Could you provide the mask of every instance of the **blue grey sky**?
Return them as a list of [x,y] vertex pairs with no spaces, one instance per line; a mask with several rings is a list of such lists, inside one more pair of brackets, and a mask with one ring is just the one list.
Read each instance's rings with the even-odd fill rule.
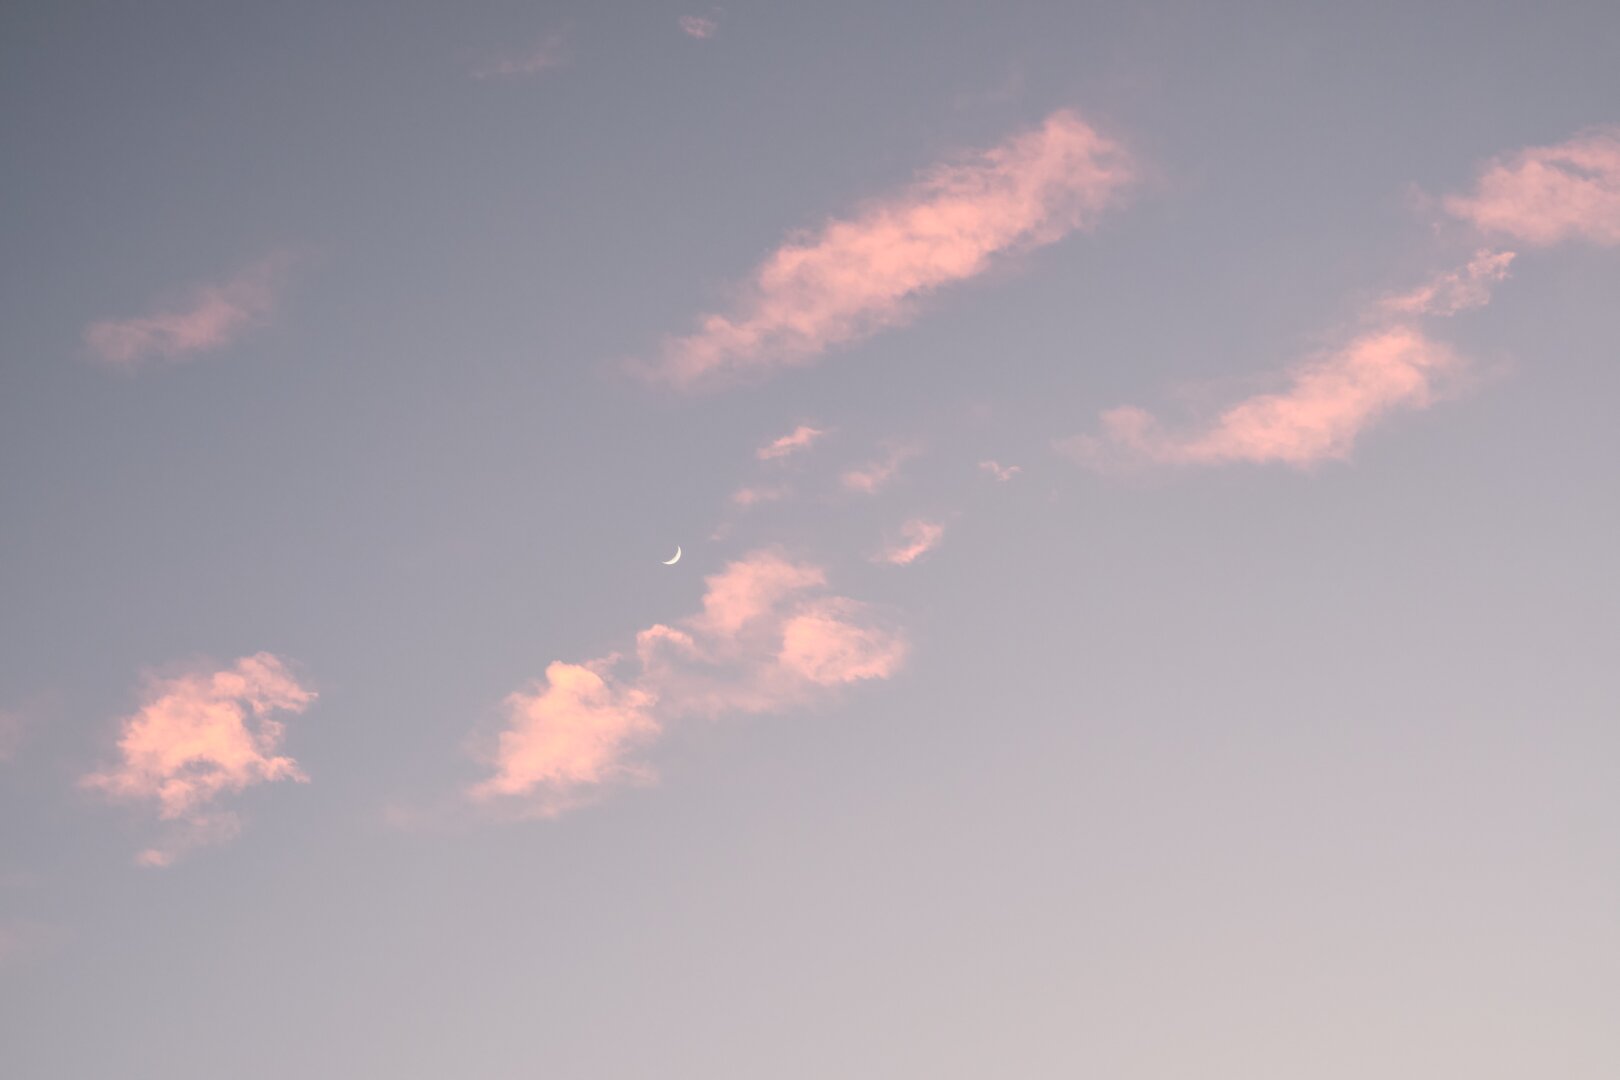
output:
[[14,4],[0,13],[0,1074],[22,1078],[1028,1077],[1609,1079],[1620,1074],[1620,484],[1620,64],[1620,9],[1604,4]]

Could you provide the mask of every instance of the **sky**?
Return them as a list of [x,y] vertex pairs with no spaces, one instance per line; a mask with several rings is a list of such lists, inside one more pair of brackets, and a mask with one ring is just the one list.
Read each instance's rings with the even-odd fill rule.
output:
[[1021,1077],[1606,1080],[1620,1074],[1620,424],[1620,8],[1600,3],[1255,4],[15,4],[0,13],[0,1075],[23,1078]]

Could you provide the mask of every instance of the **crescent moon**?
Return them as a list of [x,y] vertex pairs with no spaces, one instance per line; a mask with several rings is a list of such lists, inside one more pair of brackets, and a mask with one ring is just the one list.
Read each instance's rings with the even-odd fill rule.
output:
[[681,548],[678,544],[677,550],[673,558],[663,562],[663,565],[673,565],[679,562],[682,554]]

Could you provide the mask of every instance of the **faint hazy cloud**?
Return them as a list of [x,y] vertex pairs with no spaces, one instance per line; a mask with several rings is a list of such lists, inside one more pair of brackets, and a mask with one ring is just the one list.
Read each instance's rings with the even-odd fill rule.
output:
[[1481,250],[1463,268],[1438,275],[1415,289],[1386,299],[1383,306],[1388,311],[1399,314],[1449,316],[1460,312],[1485,306],[1491,300],[1491,287],[1507,278],[1515,253],[1508,251]]
[[740,507],[750,507],[761,503],[777,501],[785,497],[787,493],[786,489],[780,487],[758,486],[744,486],[734,491],[730,497],[733,504]]
[[292,260],[287,254],[276,254],[259,261],[224,283],[196,287],[187,301],[169,310],[122,320],[106,320],[93,323],[84,332],[87,347],[106,362],[128,367],[150,359],[180,360],[228,346],[250,330],[267,322],[275,307],[278,291]]
[[502,53],[489,57],[473,68],[472,77],[482,80],[496,78],[519,78],[532,75],[560,66],[566,62],[566,49],[564,39],[559,35],[552,35],[543,39],[532,47],[523,51]]
[[815,441],[827,433],[807,425],[800,425],[792,432],[776,439],[756,451],[756,456],[760,461],[779,459],[787,456],[799,450],[807,448]]
[[1168,430],[1151,414],[1134,407],[1118,408],[1102,414],[1102,435],[1077,437],[1059,444],[1061,448],[1094,467],[1141,462],[1192,465],[1275,462],[1300,467],[1347,457],[1361,431],[1391,411],[1424,409],[1436,400],[1442,382],[1462,370],[1465,362],[1448,346],[1432,341],[1415,328],[1403,326],[1373,331],[1301,364],[1287,374],[1285,389],[1248,398],[1220,413],[1212,422],[1184,431]]
[[933,168],[896,196],[871,203],[853,218],[831,221],[820,229],[798,235],[769,256],[744,286],[733,313],[703,315],[697,332],[666,341],[659,357],[646,374],[683,386],[724,372],[761,371],[807,362],[824,350],[910,320],[916,299],[945,285],[975,277],[990,267],[995,256],[1049,244],[1078,228],[1090,227],[1105,208],[1115,203],[1134,177],[1133,161],[1122,147],[1095,131],[1071,110],[1052,113],[1043,124],[988,150]]
[[1021,466],[1015,465],[1005,466],[994,460],[988,460],[979,463],[979,469],[994,477],[998,482],[1006,482],[1010,480],[1022,471]]
[[220,798],[258,784],[283,780],[308,781],[294,760],[278,753],[285,729],[273,713],[302,713],[317,696],[297,682],[281,659],[266,652],[239,659],[227,668],[147,681],[140,709],[121,721],[117,765],[82,778],[82,784],[117,800],[155,804],[159,820],[169,824],[165,842],[136,856],[142,865],[164,866],[189,848],[227,841],[240,830],[237,815],[216,806]]
[[913,519],[901,525],[899,541],[888,546],[876,557],[876,561],[897,565],[908,565],[937,546],[944,534],[944,524],[920,519]]
[[10,761],[15,755],[22,742],[24,723],[22,714],[0,709],[0,762]]
[[705,40],[711,38],[717,33],[719,25],[717,16],[712,14],[707,16],[687,14],[680,17],[678,21],[681,30],[690,37],[700,40]]
[[1528,148],[1490,163],[1482,172],[1471,194],[1447,196],[1442,203],[1446,211],[1486,231],[1503,233],[1527,244],[1544,246],[1575,238],[1606,246],[1620,244],[1620,128],[1609,127],[1592,131],[1557,145]]
[[671,625],[657,624],[638,633],[634,661],[614,656],[584,664],[551,663],[543,681],[508,698],[506,724],[490,757],[493,775],[469,790],[474,801],[516,809],[519,814],[552,816],[586,801],[607,784],[648,780],[652,771],[629,757],[659,737],[667,723],[680,718],[762,713],[805,704],[834,687],[891,676],[906,655],[904,635],[884,623],[872,608],[846,597],[827,595],[825,570],[766,549],[749,554],[707,578],[701,611]]
[[891,448],[883,457],[858,467],[847,470],[840,476],[840,483],[847,490],[864,494],[875,494],[897,476],[902,465],[919,453],[915,447],[901,445]]

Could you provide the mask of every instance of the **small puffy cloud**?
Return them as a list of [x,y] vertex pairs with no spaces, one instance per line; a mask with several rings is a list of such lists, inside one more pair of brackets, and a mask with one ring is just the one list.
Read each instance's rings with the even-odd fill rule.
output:
[[689,37],[700,40],[705,40],[711,38],[717,33],[719,26],[717,17],[711,16],[704,16],[688,14],[680,17],[678,21],[681,30]]
[[136,860],[144,865],[164,866],[189,848],[227,841],[240,830],[237,816],[217,805],[223,798],[257,784],[286,780],[304,783],[308,779],[292,758],[278,753],[285,731],[276,713],[302,713],[315,699],[315,693],[299,684],[279,657],[261,652],[217,670],[149,680],[140,709],[121,721],[117,765],[83,777],[82,784],[115,800],[151,804],[168,828],[167,842],[141,853]]
[[915,518],[903,524],[900,530],[900,540],[886,548],[876,556],[876,561],[894,565],[908,565],[937,546],[944,535],[944,524]]
[[1022,467],[1015,465],[1005,466],[994,460],[988,460],[979,463],[979,469],[990,475],[999,482],[1008,482],[1022,471]]
[[810,446],[827,432],[805,425],[800,425],[790,433],[774,440],[756,451],[756,459],[763,461],[781,459]]
[[225,282],[196,287],[186,302],[152,314],[119,320],[105,320],[93,323],[84,332],[84,342],[92,352],[110,364],[131,368],[147,360],[179,361],[229,346],[250,330],[266,323],[274,309],[278,292],[291,261],[287,255],[279,254],[263,259]]
[[1066,109],[1051,114],[1040,126],[963,160],[935,166],[898,195],[868,204],[860,213],[796,236],[767,257],[744,287],[732,313],[704,315],[695,332],[668,340],[646,374],[682,386],[727,373],[769,370],[808,362],[824,351],[910,320],[916,300],[944,286],[976,277],[990,268],[997,257],[1053,243],[1076,229],[1089,228],[1134,180],[1135,169],[1128,152]]
[[614,658],[590,664],[550,663],[543,680],[506,698],[507,726],[500,734],[493,775],[472,789],[474,799],[485,800],[500,796],[529,796],[538,792],[537,812],[549,816],[573,806],[579,791],[611,781],[644,779],[651,774],[625,760],[632,749],[656,737],[661,727],[648,711],[653,699],[646,692],[613,684],[607,674]]
[[561,35],[550,35],[525,51],[500,54],[489,58],[474,68],[471,73],[473,78],[481,80],[523,78],[560,66],[566,62],[566,47]]
[[1492,162],[1482,171],[1471,194],[1447,196],[1442,203],[1447,212],[1485,231],[1507,235],[1527,245],[1546,246],[1573,239],[1606,246],[1620,245],[1620,128],[1597,129],[1556,145],[1528,148]]
[[1482,307],[1491,302],[1491,287],[1506,279],[1516,254],[1510,251],[1481,250],[1463,268],[1438,275],[1415,289],[1386,299],[1383,304],[1386,310],[1397,314],[1447,316]]
[[1211,465],[1237,462],[1280,463],[1300,468],[1348,456],[1359,433],[1391,411],[1425,409],[1436,400],[1443,382],[1463,370],[1465,362],[1448,346],[1430,340],[1414,328],[1402,326],[1370,332],[1292,369],[1282,390],[1250,397],[1224,410],[1213,421],[1186,431],[1168,430],[1148,412],[1129,406],[1103,413],[1101,436],[1082,436],[1059,445],[1090,465],[1141,462],[1184,465]]
[[656,624],[638,633],[634,661],[611,657],[585,664],[551,663],[544,681],[507,699],[507,722],[490,763],[494,774],[469,791],[475,802],[517,806],[520,812],[549,816],[578,805],[611,783],[648,780],[651,770],[630,760],[630,754],[655,740],[672,720],[770,712],[806,704],[835,687],[891,676],[905,658],[906,639],[865,604],[828,593],[822,568],[766,550],[753,552],[708,577],[701,610],[671,625]]

